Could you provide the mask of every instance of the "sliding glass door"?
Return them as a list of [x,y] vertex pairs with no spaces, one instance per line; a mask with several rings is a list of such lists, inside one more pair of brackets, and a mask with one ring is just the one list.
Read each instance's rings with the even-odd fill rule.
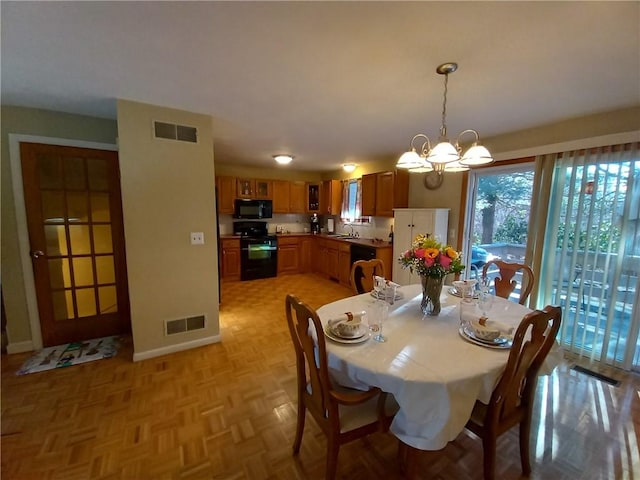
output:
[[555,304],[563,306],[563,320],[559,340],[568,350],[595,360],[627,369],[640,367],[640,349],[638,341],[639,309],[638,276],[640,272],[640,162],[636,145],[616,148],[603,148],[562,154],[555,160],[540,273],[538,304]]
[[[465,234],[463,250],[466,261],[466,278],[478,278],[485,263],[489,260],[498,258],[510,262],[525,263],[525,249],[528,237],[534,173],[534,164],[532,158],[530,162],[485,168],[470,171],[465,222]],[[514,299],[519,298],[519,287],[513,293]],[[498,273],[489,270],[489,278],[494,276]],[[522,285],[522,279],[516,278],[518,285]]]

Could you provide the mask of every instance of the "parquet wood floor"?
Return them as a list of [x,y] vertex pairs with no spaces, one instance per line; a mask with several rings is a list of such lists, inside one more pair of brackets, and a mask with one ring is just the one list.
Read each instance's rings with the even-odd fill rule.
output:
[[[20,377],[14,374],[29,354],[2,356],[2,449],[1,472],[2,480],[123,479],[324,479],[325,437],[309,416],[300,454],[296,459],[291,453],[296,418],[294,357],[284,315],[284,295],[292,292],[314,307],[352,294],[350,290],[309,273],[248,282],[224,283],[222,289],[221,323],[222,343],[134,363],[130,341],[126,341],[116,358]],[[532,443],[533,479],[600,479],[640,477],[638,445],[640,418],[640,382],[636,375],[614,371],[606,372],[623,381],[617,388],[570,369],[568,363],[539,381],[534,426],[539,439]],[[377,434],[341,448],[337,478],[354,480],[403,478],[397,459],[398,441],[390,434]],[[441,452],[423,452],[418,468],[422,479],[481,479],[481,442],[464,431]],[[500,437],[497,479],[520,479],[516,429]]]

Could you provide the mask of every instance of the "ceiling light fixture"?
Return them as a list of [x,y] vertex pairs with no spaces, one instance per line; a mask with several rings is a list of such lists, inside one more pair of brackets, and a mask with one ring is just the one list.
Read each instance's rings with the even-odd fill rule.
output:
[[290,155],[282,154],[278,154],[280,155],[274,155],[273,157],[275,161],[279,164],[284,165],[290,164],[294,157]]
[[[455,72],[458,67],[457,63],[450,62],[438,66],[435,72],[445,76],[442,117],[442,124],[437,144],[432,149],[430,140],[425,134],[419,133],[412,138],[409,151],[405,152],[399,159],[396,165],[399,168],[405,168],[412,172],[427,172],[434,171],[440,174],[445,171],[456,172],[465,171],[472,167],[489,164],[494,161],[488,150],[480,144],[479,134],[476,130],[468,129],[461,132],[457,137],[455,145],[451,143],[447,137],[446,114],[446,109],[448,78],[449,74]],[[471,132],[475,137],[471,145],[464,153],[461,144],[461,138]],[[418,153],[414,144],[417,139],[423,139],[424,141]]]
[[356,164],[352,163],[347,163],[342,165],[343,170],[348,173],[354,172],[356,168]]

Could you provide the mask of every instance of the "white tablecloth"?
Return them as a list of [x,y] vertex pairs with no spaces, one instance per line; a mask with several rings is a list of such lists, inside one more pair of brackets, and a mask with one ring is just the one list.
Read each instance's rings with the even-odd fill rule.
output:
[[[420,309],[421,285],[410,285],[399,288],[403,298],[390,307],[389,317],[382,330],[388,341],[382,344],[371,339],[361,344],[340,344],[327,339],[328,360],[332,375],[338,383],[362,389],[375,386],[394,395],[401,408],[391,424],[391,431],[405,443],[424,450],[438,450],[457,437],[469,418],[476,399],[486,403],[508,359],[509,350],[495,350],[470,343],[459,336],[459,298],[449,294],[447,285],[443,288],[441,313],[435,317],[423,317]],[[368,309],[375,300],[369,293],[340,300],[323,306],[317,312],[323,323],[347,311],[355,312]],[[515,327],[530,310],[524,306],[497,297],[489,314],[490,318]],[[562,359],[561,349],[556,345],[547,359],[541,373],[549,373]]]

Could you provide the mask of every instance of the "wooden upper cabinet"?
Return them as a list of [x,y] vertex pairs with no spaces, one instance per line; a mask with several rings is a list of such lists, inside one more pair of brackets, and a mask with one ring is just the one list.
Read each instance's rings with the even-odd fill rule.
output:
[[306,183],[306,190],[307,188],[305,203],[305,209],[307,213],[319,213],[321,207],[320,203],[321,191],[321,185],[314,183]]
[[222,177],[216,177],[217,200],[217,210],[219,214],[234,214],[234,201],[236,197],[236,181],[235,177],[220,176]]
[[290,184],[291,182],[283,180],[275,180],[272,182],[273,186],[273,192],[272,196],[273,204],[273,213],[290,213]]
[[322,182],[320,198],[320,214],[338,215],[341,213],[342,203],[342,193],[341,182],[338,180],[327,180]]
[[273,180],[255,180],[255,189],[254,198],[259,199],[273,199]]
[[237,198],[241,198],[248,199],[255,198],[255,180],[251,179],[241,178],[236,178],[236,194]]
[[306,182],[302,181],[293,181],[289,183],[289,213],[305,213],[307,206],[307,186]]
[[407,208],[408,202],[409,174],[407,170],[395,170],[397,171],[381,172],[362,176],[362,214],[369,216],[380,216],[393,217],[393,208]]
[[361,195],[362,199],[361,208],[363,216],[374,216],[376,213],[376,195],[377,173],[364,175],[362,177],[361,188],[362,190]]

